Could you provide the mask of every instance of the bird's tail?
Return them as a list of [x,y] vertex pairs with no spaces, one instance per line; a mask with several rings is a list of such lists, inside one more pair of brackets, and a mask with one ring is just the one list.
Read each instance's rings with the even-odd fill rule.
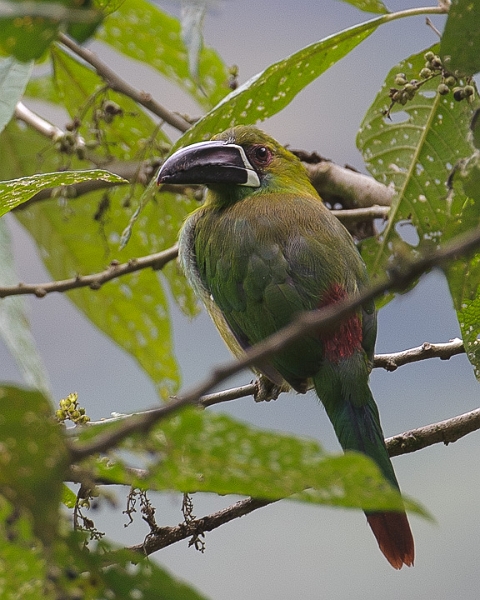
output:
[[[368,385],[367,377],[353,378],[351,368],[342,369],[340,365],[331,365],[323,368],[314,380],[316,392],[324,405],[343,450],[354,450],[364,453],[375,461],[386,478],[399,490],[399,486],[384,441],[378,410]],[[377,540],[379,547],[391,565],[396,569],[400,569],[403,565],[412,566],[414,561],[414,543],[408,520],[405,512],[381,511],[377,512],[366,512],[367,520]]]

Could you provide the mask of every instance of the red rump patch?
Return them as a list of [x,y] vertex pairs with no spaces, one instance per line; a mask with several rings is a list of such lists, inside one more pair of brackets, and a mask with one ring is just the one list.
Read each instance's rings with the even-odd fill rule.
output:
[[[336,329],[331,332],[320,335],[324,345],[325,358],[331,362],[337,363],[344,359],[353,355],[356,350],[360,348],[362,340],[362,328],[359,316],[358,314],[353,314],[339,325]],[[335,304],[344,300],[347,296],[345,289],[339,284],[333,284],[329,290],[325,293],[319,306],[321,308]]]

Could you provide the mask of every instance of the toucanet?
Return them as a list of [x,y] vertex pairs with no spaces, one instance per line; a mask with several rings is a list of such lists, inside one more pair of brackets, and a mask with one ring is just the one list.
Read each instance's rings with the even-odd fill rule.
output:
[[[266,134],[253,126],[240,126],[228,130],[207,141],[184,147],[167,159],[160,169],[158,184],[206,184],[205,203],[186,219],[179,238],[179,259],[190,284],[203,302],[228,346],[237,355],[290,323],[298,313],[330,306],[356,294],[369,285],[366,268],[349,233],[322,202],[299,159]],[[344,450],[356,450],[372,458],[391,485],[399,487],[384,441],[378,410],[368,384],[373,358],[376,330],[375,306],[371,300],[327,333],[310,332],[257,367],[273,384],[289,386],[302,394],[312,385],[323,404]],[[414,543],[405,511],[366,512],[367,520],[385,557],[395,569],[414,563]]]

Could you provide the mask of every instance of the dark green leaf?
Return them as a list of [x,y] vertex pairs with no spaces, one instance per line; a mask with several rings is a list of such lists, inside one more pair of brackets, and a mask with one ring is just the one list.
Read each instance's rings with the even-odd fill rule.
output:
[[57,2],[41,1],[25,1],[3,0],[3,9],[0,13],[0,53],[13,56],[23,62],[40,58],[47,48],[56,38],[62,26],[69,25],[76,28],[76,33],[85,40],[85,35],[91,34],[98,25],[102,17],[101,13],[97,10],[88,6],[89,2],[85,2],[73,0],[61,0]]
[[254,124],[275,114],[287,106],[300,91],[349,52],[373,32],[383,19],[379,17],[368,22],[348,29],[306,47],[287,58],[271,65],[232,92],[182,136],[175,147],[185,146],[196,141],[209,138],[213,135],[237,124]]
[[447,21],[441,42],[440,55],[445,59],[450,56],[450,61],[446,64],[449,70],[453,71],[457,70],[464,75],[473,75],[480,71],[480,4],[474,0],[453,0],[449,9]]
[[[151,202],[142,218],[128,247],[119,254],[119,237],[142,188],[138,185],[107,192],[100,191],[84,196],[78,203],[73,201],[59,210],[57,201],[45,202],[17,216],[41,245],[46,266],[56,279],[100,271],[111,259],[126,260],[161,250],[175,243],[179,226],[186,211],[192,208],[192,202],[186,210],[184,202],[172,201],[172,195],[163,195],[160,202]],[[158,275],[152,271],[145,271],[110,283],[98,292],[83,289],[72,292],[70,296],[92,321],[134,356],[152,378],[163,398],[171,394],[178,384],[179,376],[171,344],[171,328],[166,297]],[[52,53],[58,92],[73,117],[79,119],[78,131],[88,143],[99,143],[94,151],[104,160],[114,156],[122,161],[137,161],[158,160],[159,144],[170,145],[162,130],[130,99],[104,89],[103,82],[95,73],[57,48]],[[43,160],[42,169],[61,160],[61,156],[45,151],[45,142],[33,133],[13,127],[5,133],[4,144],[15,151],[3,166],[3,171],[37,169],[40,155]],[[192,294],[185,284],[184,278],[171,266],[168,271],[171,288],[183,306],[193,309]],[[114,103],[121,112],[108,122],[103,118],[106,103]],[[80,161],[71,157],[72,165],[81,165]]]
[[37,600],[41,598],[45,600],[56,600],[52,590],[48,591],[45,586],[47,571],[47,566],[45,558],[45,549],[33,532],[31,515],[16,504],[8,502],[4,497],[0,495],[0,555],[2,600],[18,600],[21,596],[22,600]]
[[[373,277],[381,277],[390,261],[400,261],[410,253],[427,252],[455,236],[478,225],[480,214],[478,200],[478,171],[476,155],[467,162],[464,157],[471,157],[472,149],[469,124],[479,104],[478,100],[456,102],[451,92],[444,97],[436,93],[438,78],[426,83],[412,100],[403,107],[394,106],[391,123],[382,113],[389,105],[388,90],[395,87],[395,75],[400,72],[407,74],[407,78],[416,78],[424,65],[424,52],[402,62],[390,72],[383,87],[364,119],[358,137],[358,143],[371,174],[387,185],[394,185],[396,191],[387,226],[378,238],[368,240],[362,246],[362,254]],[[480,275],[476,258],[456,262],[445,269],[468,355],[478,371],[480,360],[476,339],[480,332],[480,323],[477,300]],[[457,185],[453,195],[448,192],[447,183],[454,169],[458,171],[454,180],[460,179],[464,186]],[[414,233],[402,235],[402,227],[411,221],[415,227]],[[430,49],[437,54],[438,45]]]
[[127,550],[116,547],[110,542],[103,540],[96,547],[86,549],[77,536],[72,534],[65,544],[60,544],[57,553],[57,563],[64,568],[68,565],[70,571],[77,574],[76,580],[64,583],[66,588],[69,582],[74,588],[83,590],[82,600],[96,600],[100,598],[110,598],[121,599],[140,598],[144,600],[207,600],[205,596],[201,594],[189,585],[175,578],[165,569],[154,562],[143,559],[140,555]]
[[2,448],[0,455],[0,487],[4,496],[17,507],[25,509],[32,518],[35,534],[45,543],[51,543],[57,530],[59,505],[67,455],[61,428],[53,419],[51,407],[48,401],[41,393],[3,385],[0,389],[0,441]]
[[[445,269],[450,291],[456,311],[467,355],[475,370],[476,377],[480,380],[480,345],[478,341],[480,334],[480,255],[476,254],[451,263]],[[480,155],[476,150],[471,157],[461,162],[455,170],[452,177],[454,186],[450,196],[452,218],[450,224],[449,233],[451,237],[479,227],[480,223]]]

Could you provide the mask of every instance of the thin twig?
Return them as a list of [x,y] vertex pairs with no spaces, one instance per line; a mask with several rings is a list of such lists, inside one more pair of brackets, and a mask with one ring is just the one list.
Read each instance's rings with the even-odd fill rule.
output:
[[[147,268],[161,269],[168,262],[175,259],[179,253],[176,245],[161,252],[154,254],[132,259],[125,263],[112,262],[106,269],[97,273],[75,277],[64,280],[28,284],[22,283],[12,286],[0,286],[0,298],[22,295],[34,295],[42,298],[51,292],[63,292],[83,287],[89,287],[94,290],[98,289],[105,283],[119,277]],[[386,216],[389,208],[373,206],[369,208],[332,211],[342,222],[353,222],[370,218],[380,218]],[[74,186],[66,186],[69,198],[71,193],[77,195],[109,187],[116,186],[120,184],[98,181],[83,182]],[[142,172],[134,169],[134,163],[125,163],[123,169],[120,165],[108,167],[109,171],[125,178],[134,177],[143,177]],[[33,203],[52,197],[54,190],[48,189],[40,192],[19,207],[21,211]],[[172,191],[178,192],[172,185]]]
[[79,45],[65,34],[60,33],[58,38],[61,43],[93,67],[97,73],[109,86],[113,90],[123,94],[146,108],[154,114],[183,133],[191,127],[191,124],[178,114],[171,111],[156,101],[149,93],[138,90],[123,79],[94,53],[90,50]]
[[388,371],[393,371],[403,365],[432,358],[439,358],[442,360],[447,360],[456,355],[466,353],[462,339],[456,338],[446,343],[439,343],[435,344],[426,342],[420,346],[399,352],[386,354],[375,355],[374,362],[374,367],[383,368]]
[[425,272],[436,266],[445,264],[449,260],[471,253],[480,246],[480,229],[464,235],[459,236],[449,242],[441,249],[404,266],[391,270],[387,279],[372,286],[356,296],[340,303],[323,309],[300,314],[292,323],[250,349],[239,359],[217,367],[201,382],[185,393],[182,398],[176,399],[161,407],[144,414],[135,416],[120,424],[114,430],[105,432],[90,442],[84,443],[71,443],[71,462],[76,462],[98,452],[104,452],[117,445],[124,439],[133,433],[146,433],[160,420],[186,406],[198,404],[200,397],[206,394],[211,388],[244,369],[261,363],[305,334],[320,330],[325,331],[331,329],[339,322],[365,303],[389,291],[405,289],[409,284]]
[[443,443],[447,445],[456,441],[470,433],[480,429],[480,408],[475,410],[462,414],[446,420],[412,430],[392,437],[385,440],[389,454],[392,457],[414,452],[432,445],[439,443]]
[[93,290],[97,290],[105,283],[115,278],[147,268],[158,270],[164,267],[167,263],[176,258],[179,249],[175,245],[168,249],[154,254],[132,259],[125,263],[119,263],[114,261],[103,271],[92,275],[78,276],[73,278],[45,283],[35,284],[28,284],[20,283],[16,286],[6,286],[0,287],[0,298],[16,295],[27,294],[32,294],[41,298],[52,292],[63,292],[83,287],[89,287]]
[[159,527],[154,533],[150,534],[142,544],[131,546],[129,550],[140,553],[147,556],[154,552],[171,545],[181,540],[196,536],[208,531],[211,531],[232,520],[246,515],[256,510],[277,501],[259,500],[252,498],[247,498],[237,502],[233,505],[199,519],[194,519],[186,523],[171,527]]

